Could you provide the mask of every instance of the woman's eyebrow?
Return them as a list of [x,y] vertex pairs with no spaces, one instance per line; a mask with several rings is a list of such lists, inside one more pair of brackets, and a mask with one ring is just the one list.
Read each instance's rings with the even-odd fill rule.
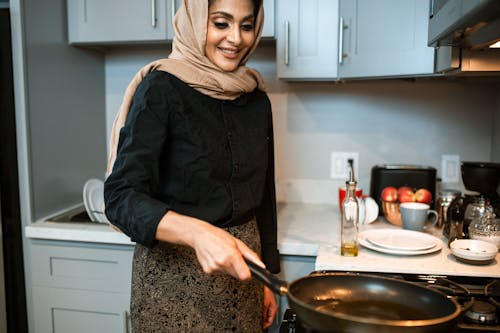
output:
[[[217,15],[221,15],[229,19],[234,19],[233,15],[232,15],[229,13],[222,11],[215,11],[210,13],[210,16]],[[255,15],[251,14],[246,16],[242,19],[242,21],[249,20],[254,18],[254,16]]]

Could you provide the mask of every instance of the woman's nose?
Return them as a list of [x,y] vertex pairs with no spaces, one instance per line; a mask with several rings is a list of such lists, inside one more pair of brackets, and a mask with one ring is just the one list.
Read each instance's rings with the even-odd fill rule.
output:
[[241,42],[241,33],[240,28],[235,26],[230,30],[228,38],[229,41],[234,44],[237,45]]

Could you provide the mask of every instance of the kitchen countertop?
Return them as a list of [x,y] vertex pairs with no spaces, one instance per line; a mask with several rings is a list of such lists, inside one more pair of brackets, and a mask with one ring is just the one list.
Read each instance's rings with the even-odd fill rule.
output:
[[[338,219],[335,205],[288,203],[278,203],[278,247],[282,255],[316,256],[321,244],[330,244],[336,233],[332,226],[337,225],[334,221]],[[71,219],[64,217],[74,215],[84,210],[83,206],[76,206],[66,211],[60,212],[31,224],[25,228],[27,238],[86,242],[125,245],[134,245],[128,236],[111,228],[108,224],[89,222],[63,222]]]
[[[404,256],[381,253],[364,247],[360,245],[357,257],[345,257],[340,255],[339,242],[323,245],[319,248],[315,264],[315,270],[324,271],[322,270],[365,272],[397,273],[443,275],[471,276],[486,277],[496,277],[500,278],[500,255],[498,252],[495,259],[492,263],[485,265],[475,265],[467,264],[457,260],[453,255],[447,245],[447,240],[442,234],[441,230],[436,228],[430,228],[428,232],[443,241],[441,250],[430,254],[411,256]],[[399,229],[387,222],[382,217],[378,220],[371,224],[360,227],[360,231],[371,229]]]
[[[278,214],[278,246],[282,255],[303,256],[316,257],[315,270],[353,271],[360,272],[377,272],[473,276],[500,277],[500,254],[498,254],[494,262],[487,265],[469,265],[456,260],[447,246],[446,238],[442,235],[440,230],[436,229],[429,231],[444,242],[441,250],[430,254],[414,256],[402,256],[380,253],[360,246],[358,257],[346,257],[340,256],[339,243],[339,226],[340,219],[336,205],[292,203],[279,203],[277,208]],[[26,227],[26,236],[30,238],[128,245],[134,245],[127,236],[114,230],[107,224],[88,222],[53,222],[54,218],[45,218]],[[361,230],[376,228],[397,228],[387,222],[383,218],[379,218],[375,223],[360,226]]]

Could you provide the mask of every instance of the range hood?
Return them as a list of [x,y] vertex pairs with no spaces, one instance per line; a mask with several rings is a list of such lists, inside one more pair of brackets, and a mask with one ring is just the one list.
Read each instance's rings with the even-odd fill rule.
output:
[[430,7],[429,32],[428,41],[429,46],[450,46],[474,49],[483,49],[500,40],[500,1],[496,0],[431,0]]
[[428,41],[428,45],[436,48],[436,66],[435,71],[439,73],[463,75],[500,75],[500,48],[489,47],[500,41],[500,0],[430,0],[430,7]]

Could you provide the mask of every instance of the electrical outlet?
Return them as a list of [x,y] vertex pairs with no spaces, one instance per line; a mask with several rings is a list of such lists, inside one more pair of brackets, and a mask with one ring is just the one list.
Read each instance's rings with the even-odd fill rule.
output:
[[460,155],[442,155],[441,160],[441,179],[442,183],[458,183],[460,180],[461,171],[460,173]]
[[358,178],[358,169],[359,153],[355,152],[331,152],[331,179],[340,179],[347,180],[349,177],[349,168],[348,159],[353,159],[353,163],[355,175],[356,178]]

